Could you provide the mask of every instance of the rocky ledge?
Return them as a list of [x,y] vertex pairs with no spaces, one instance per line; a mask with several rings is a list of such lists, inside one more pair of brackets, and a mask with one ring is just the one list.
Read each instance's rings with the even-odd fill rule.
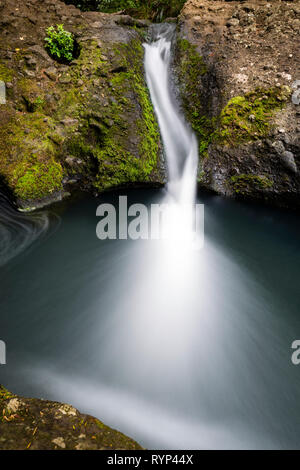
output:
[[24,450],[28,449],[35,450],[142,450],[141,446],[137,443],[123,434],[110,428],[97,419],[88,415],[82,414],[72,406],[60,403],[37,399],[22,398],[11,393],[0,385],[0,450]]
[[[131,18],[125,15],[85,12],[57,0],[29,0],[17,3],[13,0],[0,0],[0,83],[5,83],[6,93],[6,104],[0,104],[0,176],[22,208],[37,207],[60,199],[77,188],[96,193],[108,189],[124,185],[159,184],[164,183],[164,173],[160,160],[160,140],[158,128],[144,78],[143,59],[143,43],[148,21]],[[55,61],[45,50],[46,28],[60,23],[75,36],[78,57],[66,64]]]
[[[58,0],[30,0],[16,5],[13,0],[0,0],[0,100],[5,85],[7,104],[0,104],[0,179],[11,192],[20,208],[38,207],[60,199],[78,189],[96,193],[113,188],[132,185],[162,185],[165,180],[159,131],[144,77],[142,44],[147,34],[148,20],[132,18],[128,15],[81,11]],[[199,186],[227,196],[261,200],[272,204],[299,208],[300,178],[299,123],[300,81],[298,41],[300,21],[300,1],[260,0],[242,1],[188,0],[179,15],[177,39],[174,48],[174,69],[184,113],[198,136],[200,157],[198,178]],[[67,65],[53,60],[45,50],[46,28],[60,23],[75,36],[78,56]]]
[[198,178],[199,186],[230,196],[255,199],[282,206],[299,207],[300,197],[300,142],[299,138],[300,124],[300,89],[299,50],[300,6],[299,1],[267,1],[263,0],[239,1],[188,0],[180,14],[178,36],[175,50],[176,66],[183,108],[199,139],[200,161]]

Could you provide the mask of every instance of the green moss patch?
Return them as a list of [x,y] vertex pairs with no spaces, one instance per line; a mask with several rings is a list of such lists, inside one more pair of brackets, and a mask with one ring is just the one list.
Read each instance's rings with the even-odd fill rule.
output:
[[95,187],[100,190],[108,189],[114,187],[116,187],[129,182],[137,182],[141,177],[141,167],[139,159],[135,158],[130,152],[126,152],[122,147],[106,139],[104,149],[99,150],[97,156],[99,163],[99,169],[95,183]]
[[284,85],[267,88],[258,88],[241,96],[236,96],[231,99],[219,114],[212,117],[210,113],[210,98],[204,95],[208,85],[205,81],[209,71],[203,59],[198,53],[195,46],[185,39],[177,38],[177,63],[180,82],[180,87],[182,102],[187,119],[198,136],[200,157],[206,157],[208,148],[211,143],[222,144],[232,146],[258,139],[269,134],[272,126],[272,119],[277,111],[283,108],[291,93],[290,87]]
[[25,200],[47,197],[53,192],[62,188],[62,183],[63,171],[61,165],[55,161],[55,156],[56,148],[53,142],[50,138],[53,131],[53,123],[41,113],[20,113],[18,117],[10,119],[6,125],[1,126],[0,131],[0,170],[7,182],[18,198]]
[[216,120],[207,114],[207,105],[200,91],[202,78],[208,73],[208,69],[202,56],[199,55],[195,46],[185,39],[179,38],[177,40],[178,67],[180,83],[182,101],[187,119],[190,123],[198,138],[199,144],[199,151],[200,157],[206,155],[207,148],[213,139],[213,135],[216,125]]
[[191,82],[197,81],[200,75],[206,74],[208,70],[206,65],[203,59],[203,57],[198,54],[196,46],[192,44],[186,39],[179,38],[177,42],[177,46],[181,51],[185,53],[181,66],[182,68],[182,72],[188,74]]
[[[94,153],[99,162],[99,168],[95,187],[100,190],[121,185],[125,183],[150,181],[157,168],[159,153],[159,132],[148,90],[145,82],[143,66],[143,48],[139,40],[133,40],[128,44],[120,44],[116,46],[115,52],[119,60],[119,72],[114,74],[111,81],[113,86],[114,102],[107,114],[103,117],[100,129],[103,138],[102,145],[98,147]],[[128,145],[131,134],[137,144],[130,149]],[[113,123],[109,128],[104,124],[108,121]],[[134,103],[138,102],[139,111]]]
[[17,167],[14,173],[14,178],[16,178],[15,194],[20,198],[25,200],[30,199],[42,198],[52,193],[53,191],[62,189],[62,181],[63,173],[61,165],[55,161],[52,161],[45,163],[40,162],[30,166],[27,170],[23,165]]
[[5,82],[10,82],[12,79],[14,75],[14,71],[11,69],[5,66],[4,64],[0,63],[0,80],[1,80]]
[[267,190],[273,186],[273,182],[266,176],[257,175],[251,174],[238,174],[240,175],[235,175],[231,177],[228,183],[232,188],[236,194],[240,194],[241,195],[254,190],[252,189],[259,190]]
[[81,43],[81,54],[71,65],[51,78],[45,74],[39,84],[35,79],[21,77],[14,83],[13,94],[15,107],[9,102],[1,108],[0,121],[0,172],[13,192],[26,206],[26,199],[41,199],[62,188],[62,177],[75,177],[81,188],[89,190],[95,188],[100,191],[126,184],[163,181],[159,170],[160,139],[159,132],[144,76],[143,58],[144,52],[140,37],[137,32],[131,31],[133,39],[127,44],[107,44],[94,39],[86,40]]
[[143,61],[144,52],[140,39],[136,38],[131,40],[129,44],[115,44],[113,51],[113,66],[107,61],[106,51],[98,47],[97,43],[91,41],[66,76],[74,82],[82,78],[81,70],[85,70],[88,61],[89,77],[84,84],[88,90],[93,90],[95,82],[105,86],[106,90],[105,96],[101,91],[101,96],[107,103],[100,105],[95,101],[92,92],[87,91],[83,98],[79,87],[70,88],[67,84],[67,90],[60,101],[61,105],[55,115],[56,120],[62,119],[64,113],[78,119],[81,124],[80,134],[73,134],[66,138],[64,145],[64,153],[84,159],[91,171],[95,173],[93,185],[99,191],[136,182],[146,182],[158,177],[157,170],[159,159],[159,132],[144,76]]
[[281,86],[279,87],[273,87],[268,89],[258,88],[242,96],[237,96],[231,99],[221,113],[220,118],[220,124],[217,137],[219,141],[226,142],[232,145],[243,142],[253,140],[268,134],[271,126],[271,119],[275,112],[281,109],[292,92],[287,86]]

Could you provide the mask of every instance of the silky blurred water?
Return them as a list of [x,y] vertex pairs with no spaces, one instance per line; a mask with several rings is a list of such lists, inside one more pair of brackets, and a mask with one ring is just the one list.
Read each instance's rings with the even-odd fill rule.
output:
[[[73,204],[55,217],[55,208],[49,215],[50,235],[36,241],[0,268],[0,337],[7,344],[7,365],[0,367],[0,382],[19,394],[48,398],[71,403],[84,412],[90,413],[134,438],[147,448],[299,448],[300,414],[300,368],[291,363],[291,342],[300,336],[299,307],[299,276],[300,272],[299,221],[297,215],[271,209],[229,201],[216,196],[201,196],[198,202],[205,203],[205,245],[184,263],[184,257],[162,254],[161,263],[157,261],[162,252],[159,241],[98,240],[96,236],[96,208],[101,201],[117,204],[119,193],[106,193],[100,200],[86,198]],[[164,198],[164,190],[133,190],[128,192],[129,203],[140,202],[149,205]],[[6,223],[2,218],[0,224],[2,231]]]
[[[162,25],[152,28],[152,45],[145,44],[145,65],[147,81],[162,135],[168,172],[168,183],[164,190],[136,190],[106,193],[99,199],[84,198],[64,208],[60,205],[50,211],[41,211],[31,215],[18,214],[5,200],[0,198],[0,337],[7,344],[7,365],[0,368],[1,382],[16,393],[68,402],[134,438],[145,447],[166,449],[299,448],[300,416],[300,369],[291,362],[291,343],[300,336],[299,307],[299,284],[300,264],[299,234],[300,224],[297,215],[226,200],[216,196],[199,195],[198,202],[205,206],[205,228],[203,249],[189,239],[190,228],[182,219],[180,209],[187,203],[196,202],[197,140],[180,115],[170,88],[169,66],[173,26]],[[144,203],[149,209],[152,203],[174,204],[179,209],[168,223],[169,233],[183,235],[169,240],[100,240],[96,237],[97,205],[104,202],[118,207],[118,195],[128,195],[128,204]]]

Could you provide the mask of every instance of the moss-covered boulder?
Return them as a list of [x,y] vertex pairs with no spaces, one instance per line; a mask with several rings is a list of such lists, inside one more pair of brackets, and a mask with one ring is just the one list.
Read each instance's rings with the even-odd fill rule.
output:
[[[73,6],[68,6],[58,0],[48,0],[42,3],[32,0],[21,5],[16,12],[14,1],[6,0],[1,3],[7,17],[0,24],[6,39],[1,39],[0,60],[0,79],[6,83],[8,103],[0,105],[0,175],[12,191],[21,207],[36,207],[62,197],[78,188],[93,192],[97,192],[125,185],[162,184],[164,180],[164,170],[160,161],[161,150],[159,131],[144,78],[143,59],[144,51],[142,45],[146,31],[142,26],[138,29],[120,24],[120,15],[109,15],[93,12],[82,13]],[[72,32],[78,49],[78,57],[67,64],[55,61],[44,48],[47,27],[63,22],[65,30]]]
[[296,48],[299,19],[299,3],[292,4],[278,1],[271,2],[263,1],[259,5],[252,2],[216,2],[208,0],[188,0],[180,14],[174,61],[183,111],[198,136],[200,157],[198,179],[200,186],[230,196],[262,200],[277,205],[299,207],[300,177],[299,107],[294,97],[298,81],[299,57]]
[[71,405],[32,398],[24,398],[13,394],[0,385],[0,450],[116,450],[142,450],[141,446],[137,443],[123,434],[110,428],[94,417],[82,414]]

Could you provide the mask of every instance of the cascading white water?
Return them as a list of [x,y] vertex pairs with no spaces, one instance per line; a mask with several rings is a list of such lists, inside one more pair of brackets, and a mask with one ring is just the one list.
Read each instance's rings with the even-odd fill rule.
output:
[[154,27],[154,41],[150,44],[145,44],[145,67],[147,83],[150,91],[151,98],[159,124],[165,152],[168,169],[169,178],[168,185],[168,193],[178,204],[187,203],[193,203],[195,198],[196,179],[198,156],[198,147],[197,140],[193,132],[184,121],[178,110],[171,93],[170,82],[170,66],[172,38],[174,31],[174,26],[164,24]]
[[172,40],[175,30],[174,25],[163,24],[152,27],[153,41],[149,44],[144,44],[145,50],[145,69],[147,82],[155,112],[157,116],[164,148],[168,173],[167,195],[162,203],[173,204],[173,216],[168,221],[170,235],[176,233],[178,237],[187,241],[192,227],[192,220],[183,222],[184,207],[191,206],[195,203],[198,156],[198,145],[196,137],[179,112],[177,104],[171,91],[170,78],[170,65]]

